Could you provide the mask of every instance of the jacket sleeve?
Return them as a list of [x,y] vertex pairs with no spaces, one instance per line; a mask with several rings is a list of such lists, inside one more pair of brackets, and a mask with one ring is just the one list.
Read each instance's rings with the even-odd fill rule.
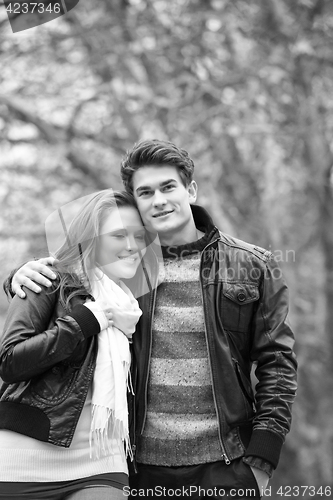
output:
[[12,289],[12,281],[15,274],[20,268],[16,268],[14,269],[13,269],[3,283],[3,289],[8,297],[12,297],[15,295]]
[[99,333],[100,329],[99,324],[95,317],[87,308],[82,305],[75,306],[70,313],[62,317],[54,318],[49,327],[50,322],[54,315],[59,293],[55,292],[56,282],[50,289],[43,287],[41,294],[36,294],[25,288],[26,298],[22,300],[16,296],[11,300],[0,344],[0,376],[7,383],[14,383],[29,379],[40,374],[54,365],[70,357],[76,347],[88,337]]
[[274,468],[277,466],[282,446],[286,435],[289,431],[291,423],[291,407],[296,394],[296,375],[297,363],[293,349],[294,343],[293,332],[287,323],[288,305],[288,291],[280,269],[271,254],[266,266],[261,287],[261,294],[253,325],[253,340],[251,354],[252,360],[257,362],[257,367],[255,373],[258,380],[256,387],[256,413],[253,423],[253,431],[250,443],[246,451],[245,456],[259,457],[271,463]]

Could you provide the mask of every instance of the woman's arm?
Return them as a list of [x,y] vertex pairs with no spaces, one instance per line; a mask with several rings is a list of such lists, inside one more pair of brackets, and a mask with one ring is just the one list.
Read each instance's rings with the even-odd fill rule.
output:
[[29,379],[38,375],[59,362],[70,357],[77,346],[86,339],[99,333],[100,325],[95,316],[88,308],[80,304],[74,307],[72,311],[64,316],[56,318],[53,325],[49,327],[51,319],[54,315],[58,299],[58,293],[53,291],[58,283],[54,283],[50,289],[43,287],[39,295],[26,289],[26,300],[14,297],[10,304],[0,344],[0,376],[6,383],[14,383]]

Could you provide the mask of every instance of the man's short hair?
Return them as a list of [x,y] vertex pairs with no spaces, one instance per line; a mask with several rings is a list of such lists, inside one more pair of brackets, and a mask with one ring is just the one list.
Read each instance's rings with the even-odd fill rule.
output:
[[194,163],[186,151],[179,148],[171,142],[159,140],[147,140],[135,144],[132,150],[128,151],[121,164],[121,176],[125,188],[129,193],[133,194],[133,185],[132,181],[134,172],[142,167],[149,166],[175,166],[177,169],[184,185],[186,186],[192,181],[194,169]]

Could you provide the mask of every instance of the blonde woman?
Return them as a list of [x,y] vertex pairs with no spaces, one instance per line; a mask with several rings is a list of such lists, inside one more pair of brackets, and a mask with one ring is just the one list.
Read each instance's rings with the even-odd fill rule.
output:
[[131,279],[136,274],[146,247],[145,232],[133,198],[128,194],[110,190],[96,194],[81,210],[69,228],[66,241],[57,253],[57,278],[50,289],[44,288],[38,295],[26,289],[25,300],[14,297],[10,305],[0,345],[0,376],[3,381],[0,390],[0,498],[21,500],[26,499],[110,500],[123,498],[122,488],[129,484],[126,457],[130,452],[127,399],[130,358],[129,342],[141,313],[137,301],[122,280]]

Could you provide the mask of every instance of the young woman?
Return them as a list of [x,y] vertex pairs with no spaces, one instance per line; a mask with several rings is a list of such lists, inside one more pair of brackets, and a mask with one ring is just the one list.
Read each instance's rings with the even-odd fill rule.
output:
[[133,278],[136,274],[146,247],[145,232],[133,198],[127,194],[108,190],[97,194],[88,202],[71,223],[65,242],[55,256],[58,260],[56,267],[58,276],[51,289],[44,288],[39,295],[27,290],[25,301],[14,297],[10,305],[0,345],[0,376],[3,382],[0,388],[0,498],[21,500],[26,499],[110,500],[123,498],[122,488],[129,483],[126,456],[129,452],[127,393],[130,384],[129,375],[130,355],[129,342],[141,313],[136,300],[122,280]]

